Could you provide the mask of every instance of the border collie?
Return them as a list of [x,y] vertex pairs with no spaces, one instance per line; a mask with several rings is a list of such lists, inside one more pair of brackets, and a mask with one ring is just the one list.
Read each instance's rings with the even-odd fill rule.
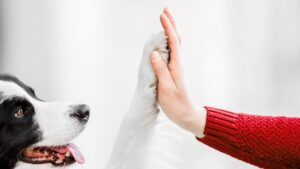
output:
[[[75,145],[69,144],[70,140],[77,136],[84,128],[89,118],[89,107],[85,105],[74,105],[58,103],[51,103],[43,101],[37,98],[33,90],[14,77],[6,75],[0,75],[0,169],[43,169],[61,166],[69,166],[76,162],[83,163],[84,159]],[[169,52],[167,48],[167,39],[163,32],[152,36],[145,46],[139,72],[138,84],[130,107],[124,118],[119,131],[113,152],[105,169],[175,169],[180,159],[177,150],[179,138],[176,132],[170,132],[172,125],[159,111],[156,95],[157,79],[152,69],[150,62],[150,53],[155,50],[159,52],[163,60],[167,63],[169,59]]]
[[68,143],[74,138],[84,129],[88,121],[90,111],[88,106],[83,104],[81,105],[47,102],[40,99],[36,96],[34,90],[23,83],[15,77],[8,75],[0,75],[0,169],[10,169],[17,168],[22,169],[49,168],[57,166],[67,166],[76,162],[83,163],[84,159],[75,145]]
[[105,169],[174,169],[179,166],[182,162],[179,155],[178,146],[181,139],[179,133],[170,130],[175,129],[173,124],[161,113],[158,113],[159,111],[157,100],[157,79],[151,65],[150,58],[151,52],[155,50],[159,52],[163,60],[168,64],[169,58],[169,52],[167,44],[167,38],[163,32],[161,32],[152,36],[145,45],[141,62],[140,67],[137,86],[131,105],[123,120],[116,140],[114,149]]

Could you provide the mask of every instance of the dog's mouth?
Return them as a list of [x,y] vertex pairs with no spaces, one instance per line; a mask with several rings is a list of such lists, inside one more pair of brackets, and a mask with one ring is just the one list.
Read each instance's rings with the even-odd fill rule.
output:
[[66,144],[68,145],[56,146],[46,146],[30,147],[23,150],[20,154],[20,160],[27,163],[36,164],[40,164],[51,163],[55,166],[57,167],[70,165],[76,162],[82,165],[85,161],[83,156],[79,150],[75,145],[71,144]]

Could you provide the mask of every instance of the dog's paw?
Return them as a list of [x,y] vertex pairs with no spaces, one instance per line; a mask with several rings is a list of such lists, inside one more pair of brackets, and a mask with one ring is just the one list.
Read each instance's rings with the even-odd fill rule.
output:
[[162,58],[167,64],[169,60],[169,52],[167,44],[167,38],[164,32],[160,32],[160,33],[152,35],[145,45],[143,55],[142,61],[140,66],[139,77],[139,81],[138,83],[140,88],[148,90],[149,89],[153,90],[155,93],[156,89],[157,79],[155,74],[152,68],[151,63],[150,56],[153,51],[157,51]]
[[169,50],[166,48],[168,48],[167,37],[164,33],[165,32],[161,32],[156,34],[155,34],[151,36],[145,46],[144,51],[144,57],[149,60],[151,58],[149,58],[152,51],[158,51],[163,60],[167,63],[167,62],[169,58]]

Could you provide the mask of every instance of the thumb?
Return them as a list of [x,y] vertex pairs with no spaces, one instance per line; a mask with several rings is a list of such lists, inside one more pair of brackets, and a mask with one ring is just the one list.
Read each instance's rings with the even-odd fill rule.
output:
[[154,71],[157,77],[159,82],[162,83],[166,84],[171,83],[173,81],[167,65],[162,59],[158,52],[157,51],[153,51],[151,54],[151,63]]

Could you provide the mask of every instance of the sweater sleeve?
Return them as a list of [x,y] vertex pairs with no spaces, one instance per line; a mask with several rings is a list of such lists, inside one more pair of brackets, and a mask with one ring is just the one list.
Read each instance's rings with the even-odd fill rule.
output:
[[238,159],[262,168],[275,169],[300,169],[300,118],[275,117],[251,115],[240,113],[236,113],[219,109],[209,107],[205,107],[207,112],[206,124],[203,138],[196,138],[201,142],[220,151]]

